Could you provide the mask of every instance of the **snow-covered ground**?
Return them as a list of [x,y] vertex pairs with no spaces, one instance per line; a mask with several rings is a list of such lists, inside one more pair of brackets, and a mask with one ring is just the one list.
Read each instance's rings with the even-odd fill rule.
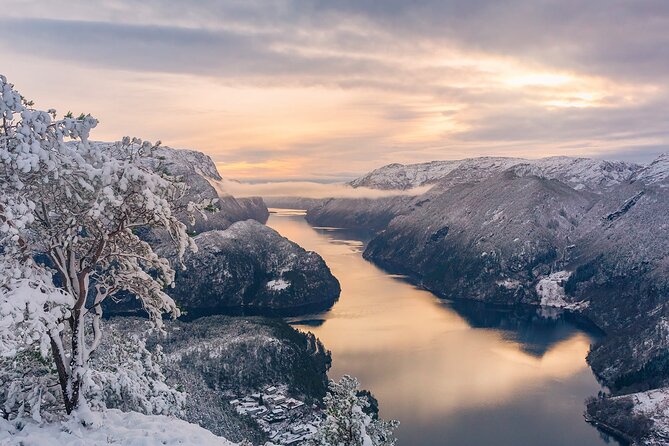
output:
[[18,429],[15,422],[10,422],[0,418],[0,446],[79,446],[116,445],[141,446],[176,445],[221,446],[233,446],[237,445],[199,426],[171,417],[153,415],[149,416],[134,412],[124,412],[112,409],[94,415],[97,420],[89,427],[85,426],[75,417],[61,423],[41,424],[26,420],[22,429]]
[[588,303],[579,302],[575,303],[571,303],[566,300],[566,294],[564,288],[566,282],[571,275],[571,272],[565,271],[558,271],[540,279],[536,286],[536,293],[541,297],[540,305],[550,307],[561,308],[575,310],[582,309]]
[[543,306],[549,306],[562,308],[568,305],[565,299],[564,282],[570,277],[571,273],[567,271],[561,271],[550,274],[549,276],[541,278],[537,284],[536,291],[541,298],[540,304]]
[[653,425],[651,429],[652,435],[645,443],[647,445],[664,445],[669,444],[669,388],[662,388],[641,392],[630,395],[634,404],[633,413],[645,416],[653,421]]

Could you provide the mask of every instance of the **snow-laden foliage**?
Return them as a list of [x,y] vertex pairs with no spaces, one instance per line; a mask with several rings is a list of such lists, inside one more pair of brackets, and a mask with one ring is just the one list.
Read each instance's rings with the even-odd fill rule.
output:
[[[147,350],[145,342],[138,334],[126,335],[112,328],[105,333],[107,348],[96,352],[85,376],[82,390],[91,408],[99,410],[112,408],[143,413],[149,415],[179,415],[185,402],[185,394],[165,384],[165,377],[162,370],[163,356],[160,346],[156,346],[152,351]],[[4,419],[17,420],[30,417],[38,421],[55,421],[63,411],[61,390],[53,361],[43,358],[37,350],[24,351],[14,356],[0,359],[0,413]]]
[[[113,329],[108,334],[109,338],[106,344],[110,348],[98,352],[91,361],[91,369],[84,384],[85,393],[92,406],[100,409],[109,408],[116,408],[126,411],[137,411],[145,414],[168,415],[179,415],[185,402],[186,395],[167,385],[161,366],[164,358],[160,344],[151,351],[147,350],[144,339],[138,334],[125,335]],[[125,358],[121,363],[118,358]]]
[[54,421],[58,413],[62,412],[62,397],[56,371],[52,361],[44,358],[36,351],[23,351],[12,357],[0,358],[0,413],[4,419],[20,419],[30,417],[37,421]]
[[365,411],[370,406],[367,398],[359,393],[358,388],[359,383],[355,378],[345,375],[339,382],[331,381],[328,393],[324,399],[325,409],[325,418],[318,431],[308,442],[309,446],[391,446],[395,444],[393,430],[400,424],[396,421],[387,421],[376,419]]
[[38,346],[43,357],[50,352],[56,367],[67,413],[80,405],[80,392],[88,370],[89,358],[101,341],[102,301],[122,291],[136,296],[155,324],[160,328],[163,312],[179,315],[179,309],[163,289],[174,280],[174,270],[167,260],[159,256],[135,233],[139,228],[151,227],[166,232],[176,244],[179,262],[187,249],[196,249],[183,224],[176,217],[177,212],[197,210],[191,203],[186,210],[178,210],[175,205],[184,194],[185,186],[174,178],[152,171],[145,160],[156,146],[140,139],[125,138],[116,144],[101,146],[88,143],[88,135],[98,122],[90,116],[56,118],[56,111],[38,111],[9,84],[4,76],[0,78],[0,356],[11,357]]

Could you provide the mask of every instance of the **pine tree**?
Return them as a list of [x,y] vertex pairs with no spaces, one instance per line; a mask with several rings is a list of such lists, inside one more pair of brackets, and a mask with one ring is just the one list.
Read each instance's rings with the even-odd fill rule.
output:
[[367,398],[358,391],[359,382],[355,378],[345,375],[339,382],[331,381],[329,385],[329,391],[324,399],[325,409],[325,418],[318,431],[309,441],[309,446],[393,446],[396,440],[393,435],[394,430],[400,423],[396,421],[386,421],[374,418],[364,410],[370,406]]

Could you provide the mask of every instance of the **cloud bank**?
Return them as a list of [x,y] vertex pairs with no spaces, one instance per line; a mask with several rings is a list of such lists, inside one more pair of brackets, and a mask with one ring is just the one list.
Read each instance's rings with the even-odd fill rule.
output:
[[161,140],[170,146],[196,148],[210,154],[225,177],[254,181],[304,178],[343,182],[384,164],[486,156],[536,157],[566,155],[646,160],[669,147],[669,3],[665,0],[543,0],[432,0],[402,1],[249,0],[241,2],[206,0],[186,4],[175,0],[93,2],[81,0],[4,0],[0,49],[4,57],[0,70],[17,84],[18,90],[47,108],[89,112],[102,120],[95,138],[113,140],[128,134]]
[[239,198],[260,196],[264,198],[275,197],[296,197],[318,199],[330,198],[375,199],[392,196],[414,196],[421,195],[429,190],[432,186],[424,186],[406,190],[379,190],[362,187],[355,188],[343,183],[320,183],[303,181],[260,183],[255,184],[224,180],[222,181],[209,181],[221,195],[231,195]]

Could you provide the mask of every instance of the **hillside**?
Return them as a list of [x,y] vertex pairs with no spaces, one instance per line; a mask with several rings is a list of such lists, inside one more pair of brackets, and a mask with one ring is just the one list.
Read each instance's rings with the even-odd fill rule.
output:
[[[376,232],[363,255],[368,259],[395,272],[409,274],[428,289],[444,297],[471,299],[507,304],[524,303],[553,306],[583,313],[608,335],[591,349],[588,360],[596,375],[618,396],[669,385],[669,331],[669,157],[666,153],[647,165],[559,157],[534,160],[495,158],[385,166],[350,183],[355,186],[405,189],[426,184],[434,185],[427,193],[413,198],[393,198],[385,200],[328,200],[308,210],[307,219],[314,225],[366,226]],[[624,420],[622,404],[601,400],[606,409],[590,404],[592,419],[601,421]],[[653,441],[669,426],[658,425],[643,434]],[[644,411],[637,409],[635,417],[644,417]],[[618,425],[624,433],[631,425]],[[629,433],[638,440],[642,433]],[[655,417],[658,424],[667,418]]]

